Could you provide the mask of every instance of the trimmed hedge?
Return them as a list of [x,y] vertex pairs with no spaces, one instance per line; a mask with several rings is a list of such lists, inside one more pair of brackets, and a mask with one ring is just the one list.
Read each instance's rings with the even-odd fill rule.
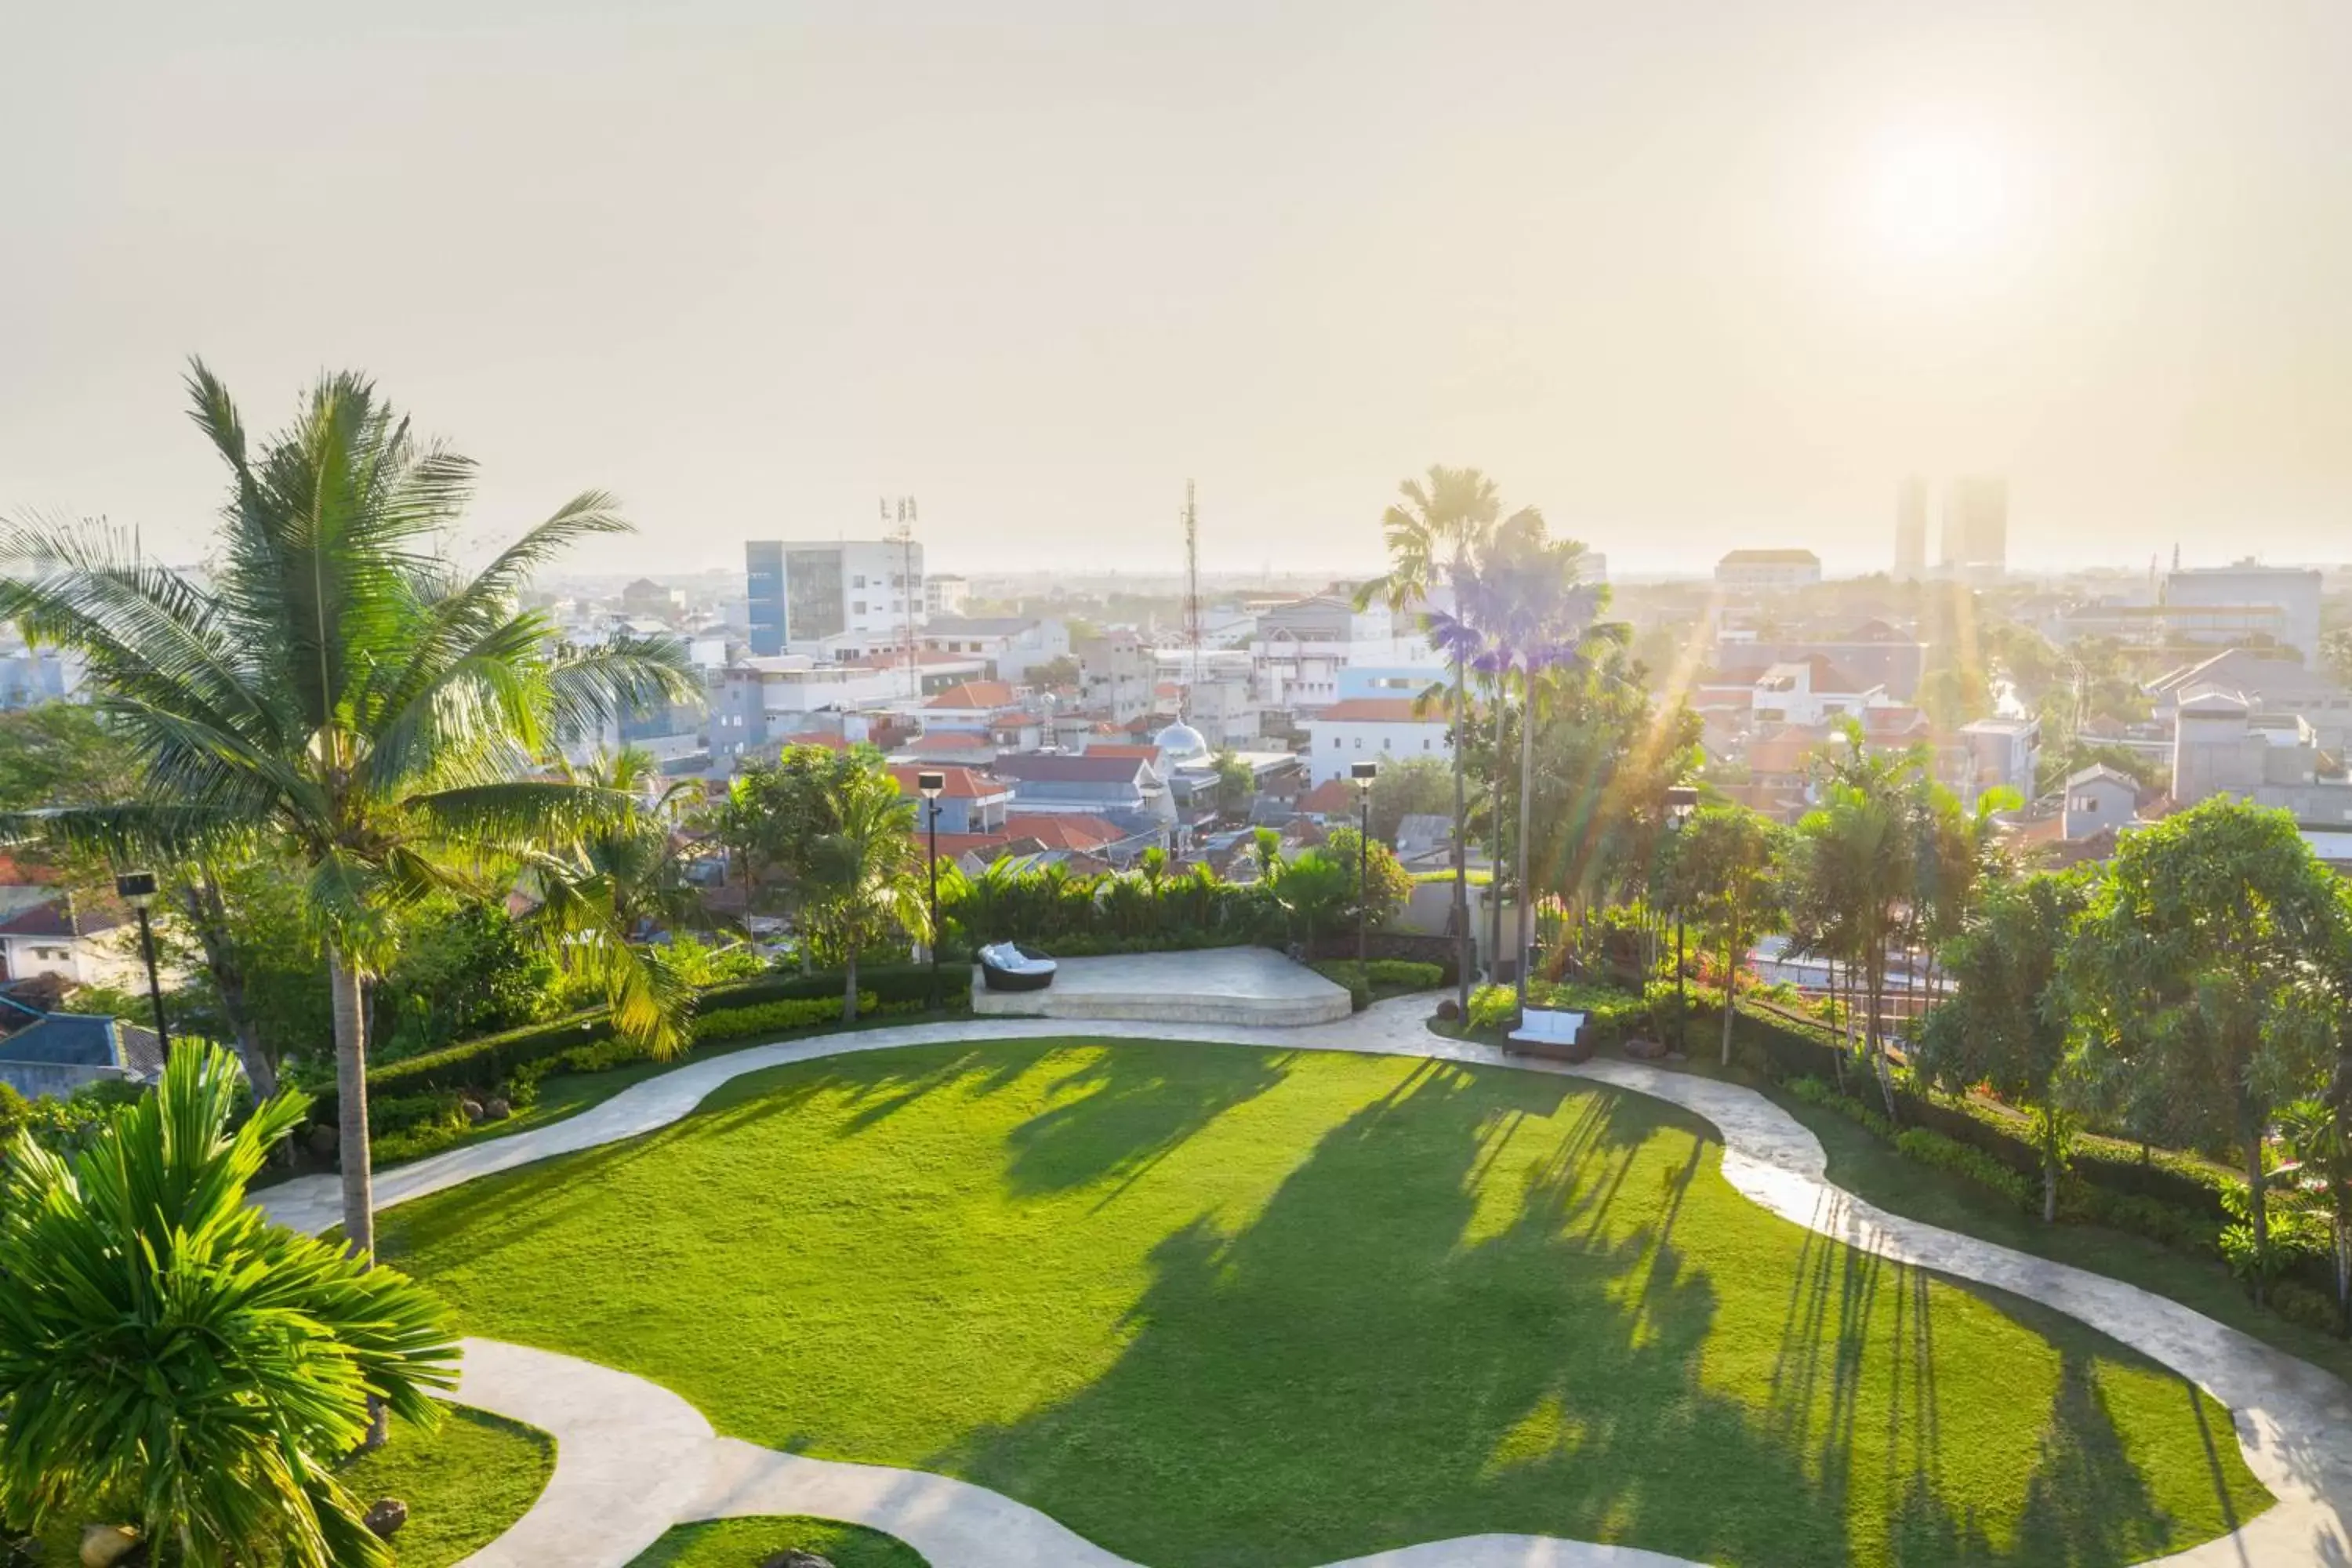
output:
[[[370,1127],[379,1127],[376,1102],[451,1090],[494,1093],[522,1068],[612,1040],[605,1010],[599,1009],[561,1020],[502,1032],[370,1069]],[[697,1043],[743,1036],[710,1034],[712,1017],[788,1003],[803,1004],[803,1012],[771,1016],[803,1018],[803,1022],[761,1024],[748,1032],[803,1026],[821,1018],[804,1005],[830,1001],[833,1017],[838,1017],[845,977],[837,973],[776,974],[709,988],[699,995],[693,1032]],[[931,973],[927,964],[901,963],[860,966],[860,998],[871,997],[877,1011],[902,1012],[928,1005]],[[940,983],[942,1003],[952,1009],[968,999],[971,977],[969,965],[941,963]],[[314,1092],[310,1116],[314,1122],[334,1125],[339,1112],[336,1091],[331,1085]],[[635,1058],[627,1054],[609,1065]]]
[[1316,961],[1310,966],[1320,975],[1349,990],[1353,1010],[1361,1011],[1381,996],[1401,994],[1437,988],[1444,981],[1444,970],[1438,964],[1395,959],[1372,959],[1360,968],[1353,959]]

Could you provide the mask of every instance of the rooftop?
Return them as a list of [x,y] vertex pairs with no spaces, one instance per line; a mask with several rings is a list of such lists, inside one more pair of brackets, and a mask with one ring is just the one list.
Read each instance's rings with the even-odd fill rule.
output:
[[1414,698],[1349,698],[1323,708],[1309,719],[1307,722],[1365,722],[1446,724],[1447,721],[1444,715],[1433,711],[1420,710]]
[[949,764],[934,769],[925,769],[917,764],[891,763],[888,770],[903,795],[911,798],[919,794],[919,774],[926,770],[940,773],[944,784],[943,795],[948,798],[971,799],[1000,797],[1010,794],[1010,785],[967,767]]
[[1017,699],[1013,688],[1005,681],[965,681],[942,690],[926,702],[927,709],[992,710],[1013,705]]
[[1024,616],[989,616],[974,617],[948,616],[932,617],[926,622],[920,634],[926,637],[982,637],[1016,635],[1040,625],[1036,618]]
[[1749,565],[1807,565],[1818,567],[1820,563],[1817,553],[1806,549],[1734,549],[1720,558],[1719,566]]

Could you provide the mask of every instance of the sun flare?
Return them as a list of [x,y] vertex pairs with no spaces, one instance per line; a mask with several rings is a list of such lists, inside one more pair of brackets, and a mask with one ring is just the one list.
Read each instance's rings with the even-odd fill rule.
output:
[[2002,148],[1985,136],[1956,131],[1928,131],[1889,136],[1874,149],[1868,174],[1867,208],[1870,229],[1884,252],[1921,263],[1960,259],[1995,249],[2010,237],[2014,222],[2014,174]]

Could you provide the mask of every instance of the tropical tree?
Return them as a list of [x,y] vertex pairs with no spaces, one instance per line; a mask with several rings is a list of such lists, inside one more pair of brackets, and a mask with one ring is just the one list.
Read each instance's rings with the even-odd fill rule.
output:
[[695,688],[677,647],[622,638],[590,647],[560,644],[541,614],[515,607],[529,578],[578,540],[628,529],[603,493],[579,495],[467,579],[446,565],[440,548],[471,493],[472,464],[415,436],[362,376],[323,377],[286,432],[255,444],[225,386],[198,363],[188,378],[194,420],[229,471],[231,483],[215,563],[204,584],[140,556],[104,525],[19,523],[0,531],[0,617],[84,657],[95,703],[140,759],[140,793],[124,804],[11,815],[0,827],[140,856],[263,858],[297,868],[328,959],[336,1049],[345,1236],[355,1254],[373,1249],[362,984],[389,960],[386,914],[444,889],[482,897],[519,858],[626,807],[610,790],[527,772],[557,732],[589,731],[630,704],[691,697]]
[[1219,812],[1224,817],[1236,817],[1246,812],[1256,787],[1256,776],[1250,766],[1227,747],[1215,754],[1213,764],[1217,781],[1216,798]]
[[1874,1068],[1890,1121],[1896,1113],[1883,1025],[1889,946],[1906,927],[1916,893],[1917,867],[1912,837],[1914,803],[1923,761],[1914,753],[1886,754],[1867,751],[1858,721],[1846,721],[1843,753],[1829,759],[1824,804],[1799,822],[1790,857],[1794,884],[1790,911],[1796,949],[1836,961],[1859,980],[1863,1017],[1863,1047]]
[[757,903],[761,886],[772,879],[794,890],[808,876],[814,846],[838,827],[833,814],[835,795],[850,775],[880,767],[880,752],[862,746],[841,751],[817,744],[785,746],[774,761],[757,760],[746,764],[732,779],[724,796],[704,813],[701,825],[728,850],[731,862],[742,870],[748,910]]
[[2334,1083],[2328,1092],[2283,1107],[2277,1118],[2282,1136],[2302,1173],[2305,1187],[2316,1190],[2327,1205],[2335,1269],[2338,1336],[2352,1337],[2352,1076]]
[[682,828],[687,812],[702,798],[699,781],[679,780],[663,784],[657,763],[642,749],[628,748],[577,766],[564,765],[559,776],[625,802],[614,813],[591,820],[568,842],[531,854],[521,882],[539,903],[527,921],[572,972],[591,977],[603,990],[617,1029],[659,1058],[671,1057],[689,1046],[693,987],[650,949],[646,940],[658,927],[686,922],[696,914],[699,902],[685,880]]
[[1780,864],[1786,835],[1778,824],[1752,810],[1735,805],[1717,805],[1696,811],[1675,837],[1669,893],[1671,904],[1695,917],[1718,953],[1726,983],[1720,1045],[1722,1065],[1729,1066],[1738,979],[1748,948],[1780,915]]
[[915,804],[902,797],[895,780],[880,768],[860,768],[845,773],[830,793],[827,803],[832,829],[812,842],[807,856],[802,917],[803,927],[845,967],[844,1020],[853,1022],[858,1015],[857,974],[860,953],[901,931],[924,937],[929,931],[922,859],[914,833]]
[[1369,809],[1370,826],[1375,838],[1394,845],[1402,821],[1408,816],[1443,815],[1450,811],[1450,769],[1444,762],[1431,756],[1409,756],[1382,765],[1370,784]]
[[1979,1084],[2031,1111],[2042,1162],[2044,1221],[2055,1222],[2058,1194],[2078,1121],[2072,1102],[2076,1033],[2072,1000],[2063,983],[2062,958],[2092,896],[2083,876],[2043,873],[1990,889],[1977,912],[1943,945],[1942,957],[1957,985],[1951,997],[1926,1014],[1912,1056],[1919,1074],[1950,1092],[1965,1093]]
[[2235,1142],[2244,1165],[2257,1300],[2271,1258],[2263,1142],[2276,1107],[2306,1097],[2324,1081],[2336,1042],[2336,1011],[2323,990],[2333,979],[2315,960],[2346,951],[2347,907],[2335,879],[2303,840],[2290,814],[2217,797],[2122,838],[2105,878],[2066,951],[2066,979],[2076,999],[2086,1078],[2096,1103],[2147,1114],[2139,1103],[2153,1085],[2172,1127],[2200,1142]]
[[[1478,470],[1432,466],[1423,480],[1408,479],[1400,486],[1401,500],[1386,509],[1381,521],[1391,571],[1360,588],[1357,602],[1365,605],[1379,598],[1399,613],[1419,605],[1435,590],[1444,591],[1454,601],[1456,617],[1477,549],[1491,536],[1502,514],[1499,494],[1493,481]],[[1451,669],[1451,743],[1454,776],[1454,921],[1459,944],[1458,1005],[1466,1016],[1474,963],[1474,941],[1468,910],[1466,851],[1467,818],[1465,764],[1468,743],[1467,669],[1475,647],[1458,640],[1444,649]]]
[[114,1111],[91,1145],[68,1162],[19,1136],[0,1170],[0,1510],[10,1528],[28,1531],[93,1517],[130,1520],[161,1560],[204,1568],[270,1563],[305,1568],[390,1567],[393,1552],[361,1522],[360,1503],[336,1481],[332,1467],[369,1433],[372,1401],[426,1427],[440,1419],[433,1390],[452,1388],[457,1351],[446,1312],[404,1276],[270,1223],[245,1197],[270,1147],[302,1121],[305,1101],[292,1093],[273,1096],[239,1122],[239,1068],[218,1047],[194,1046],[173,1052],[158,1091]]

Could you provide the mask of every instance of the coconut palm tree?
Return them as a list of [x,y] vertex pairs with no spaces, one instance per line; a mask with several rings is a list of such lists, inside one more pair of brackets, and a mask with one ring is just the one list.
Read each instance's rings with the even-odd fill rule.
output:
[[[1462,595],[1479,548],[1491,537],[1502,515],[1499,494],[1493,481],[1476,469],[1432,466],[1423,480],[1408,479],[1400,486],[1401,501],[1387,508],[1381,521],[1391,570],[1360,588],[1356,598],[1360,605],[1380,600],[1400,612],[1419,605],[1438,588],[1453,596],[1459,622]],[[1465,765],[1468,742],[1467,667],[1475,648],[1459,643],[1444,649],[1451,668],[1454,783],[1454,921],[1459,942],[1458,1005],[1466,1016],[1474,961],[1474,940],[1468,911],[1466,851],[1467,820]]]
[[922,937],[929,933],[922,858],[914,836],[915,805],[902,797],[893,777],[877,767],[856,770],[838,780],[830,795],[836,829],[817,838],[811,847],[803,918],[812,932],[837,952],[845,970],[844,1021],[856,1021],[858,1008],[857,969],[860,952],[899,930]]
[[121,853],[182,858],[239,850],[271,855],[301,874],[328,958],[332,995],[346,1243],[361,1256],[373,1247],[362,984],[387,959],[385,911],[444,889],[481,895],[518,859],[626,810],[627,801],[595,784],[530,775],[533,760],[562,732],[587,732],[629,704],[688,698],[695,688],[677,648],[622,638],[593,647],[560,645],[547,618],[516,605],[531,574],[582,538],[629,531],[605,494],[582,493],[467,578],[448,566],[441,547],[471,493],[469,461],[416,437],[364,377],[346,373],[321,378],[285,432],[255,444],[224,385],[198,362],[188,375],[193,417],[228,469],[232,484],[206,584],[142,558],[103,524],[24,522],[0,529],[0,616],[86,659],[94,700],[130,740],[142,763],[142,793],[129,803],[0,819],[0,833],[40,833]]
[[331,1468],[369,1432],[372,1401],[424,1426],[440,1419],[431,1390],[452,1388],[457,1352],[446,1312],[404,1276],[270,1223],[245,1197],[269,1149],[303,1120],[302,1097],[279,1093],[238,1122],[239,1067],[217,1047],[191,1045],[173,1052],[158,1091],[115,1111],[94,1142],[69,1163],[20,1134],[0,1166],[0,1512],[10,1528],[30,1531],[90,1519],[132,1522],[156,1560],[205,1568],[239,1564],[391,1568],[392,1552],[369,1531]]

